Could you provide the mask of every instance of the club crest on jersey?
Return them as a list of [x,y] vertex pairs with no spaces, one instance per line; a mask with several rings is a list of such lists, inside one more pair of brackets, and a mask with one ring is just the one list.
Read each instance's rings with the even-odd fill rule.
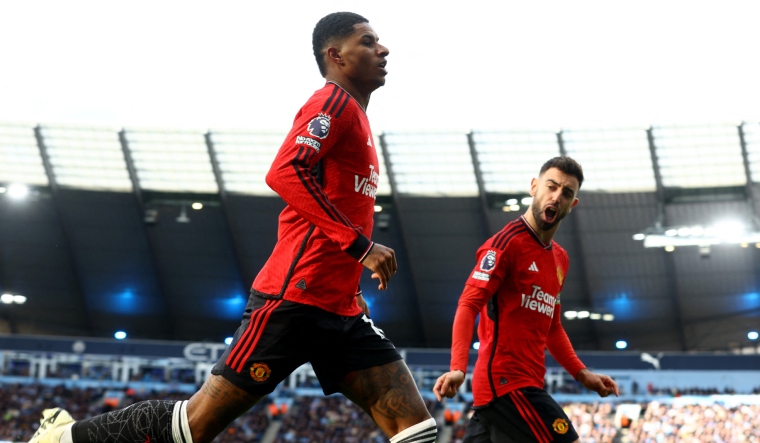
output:
[[569,430],[569,426],[567,421],[565,419],[561,418],[557,418],[553,423],[552,427],[556,433],[563,435]]
[[320,113],[308,123],[307,127],[309,134],[320,139],[325,139],[328,135],[330,127],[330,116]]
[[254,381],[261,382],[266,381],[269,377],[271,373],[271,370],[266,363],[260,362],[262,363],[255,363],[251,366],[250,371],[250,375]]
[[489,250],[486,255],[482,259],[480,264],[480,268],[482,271],[489,272],[493,270],[495,266],[496,258],[496,251],[492,250]]

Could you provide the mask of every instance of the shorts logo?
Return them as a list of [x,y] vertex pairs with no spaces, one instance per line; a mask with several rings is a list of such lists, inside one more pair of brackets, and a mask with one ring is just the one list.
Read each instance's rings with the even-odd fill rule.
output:
[[554,421],[554,422],[552,426],[555,432],[559,434],[564,435],[569,430],[569,426],[567,421],[563,418],[559,418]]
[[328,135],[330,127],[330,116],[321,113],[316,117],[314,118],[308,123],[307,127],[309,134],[320,139],[325,139]]
[[496,251],[490,249],[485,256],[481,261],[480,268],[482,271],[489,272],[495,267],[496,255]]
[[254,381],[261,382],[266,381],[269,377],[271,373],[271,370],[266,363],[254,363],[250,369],[250,374]]

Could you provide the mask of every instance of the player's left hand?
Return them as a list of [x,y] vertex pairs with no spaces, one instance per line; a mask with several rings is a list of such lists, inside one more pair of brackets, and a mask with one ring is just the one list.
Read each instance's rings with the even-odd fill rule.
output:
[[370,317],[370,310],[368,305],[366,301],[361,293],[356,294],[356,299],[357,303],[367,317]]
[[577,374],[576,379],[588,389],[598,393],[602,397],[606,397],[612,394],[619,396],[618,384],[608,375],[594,373],[585,369],[583,369]]
[[465,380],[465,373],[459,369],[442,374],[437,380],[433,389],[433,392],[438,401],[442,401],[443,397],[452,398],[457,394],[459,388]]
[[372,246],[369,252],[360,263],[372,271],[371,278],[381,281],[377,289],[383,290],[387,289],[389,280],[397,271],[398,266],[397,264],[394,250],[390,248],[375,242]]

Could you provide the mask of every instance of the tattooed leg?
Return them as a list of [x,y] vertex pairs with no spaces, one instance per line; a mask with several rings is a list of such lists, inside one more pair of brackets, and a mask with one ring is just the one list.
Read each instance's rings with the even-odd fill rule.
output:
[[221,376],[211,375],[205,382],[201,389],[190,398],[187,408],[187,416],[193,439],[193,443],[209,443],[233,421],[252,407],[262,398],[250,395]]
[[343,394],[369,414],[381,429],[390,437],[421,422],[431,418],[409,370],[403,360],[399,360],[387,364],[353,372],[349,374],[340,385]]

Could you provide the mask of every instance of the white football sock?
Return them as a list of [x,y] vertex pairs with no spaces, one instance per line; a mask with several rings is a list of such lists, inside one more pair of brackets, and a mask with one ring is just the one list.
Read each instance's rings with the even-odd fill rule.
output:
[[431,443],[435,442],[437,434],[437,426],[435,420],[432,418],[429,419],[405,429],[394,436],[390,438],[390,443]]
[[193,443],[187,415],[187,405],[188,401],[177,401],[174,406],[172,420],[172,434],[175,443]]

